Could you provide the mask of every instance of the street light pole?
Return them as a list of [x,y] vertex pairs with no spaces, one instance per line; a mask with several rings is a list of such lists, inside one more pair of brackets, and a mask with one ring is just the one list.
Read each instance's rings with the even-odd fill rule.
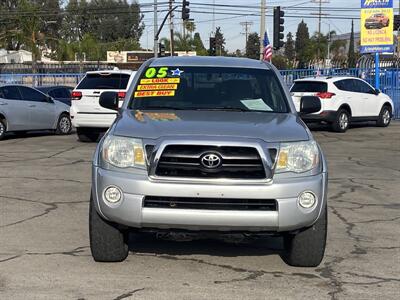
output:
[[154,57],[158,57],[158,38],[157,31],[158,33],[157,14],[157,0],[154,0],[154,48],[153,46],[154,53]]
[[[260,32],[260,60],[263,60],[264,44],[265,29],[266,17],[265,18],[266,10],[266,0],[261,0],[261,13]],[[246,41],[247,43],[247,39],[246,37]]]

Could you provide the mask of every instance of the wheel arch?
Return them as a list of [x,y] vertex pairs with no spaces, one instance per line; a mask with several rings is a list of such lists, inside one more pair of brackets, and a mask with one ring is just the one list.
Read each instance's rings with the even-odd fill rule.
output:
[[8,127],[7,121],[8,122],[6,117],[4,113],[0,112],[0,120],[1,120],[5,121],[6,125],[5,123],[6,127]]
[[350,105],[346,103],[342,104],[339,108],[338,111],[342,109],[346,110],[350,115],[351,117],[352,115],[352,111]]

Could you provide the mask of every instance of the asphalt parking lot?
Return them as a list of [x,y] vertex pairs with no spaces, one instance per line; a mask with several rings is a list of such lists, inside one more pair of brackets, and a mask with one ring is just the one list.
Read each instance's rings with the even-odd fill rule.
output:
[[378,299],[400,299],[400,122],[393,122],[389,128],[378,128],[371,126],[353,128],[343,135],[317,129],[313,132],[327,155],[330,172],[328,241],[325,259],[318,268],[289,268],[280,258],[281,241],[275,238],[260,240],[232,238],[225,240],[210,239],[190,241],[174,241],[145,236],[131,240],[131,254],[124,263],[107,264],[95,263],[90,254],[88,235],[88,204],[90,189],[90,161],[95,144],[78,143],[75,135],[63,136],[32,134],[22,138],[11,136],[0,144],[0,299]]

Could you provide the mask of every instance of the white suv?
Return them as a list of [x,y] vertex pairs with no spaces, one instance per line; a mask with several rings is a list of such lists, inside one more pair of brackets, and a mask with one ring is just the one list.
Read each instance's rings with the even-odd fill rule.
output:
[[125,98],[126,92],[133,79],[136,72],[129,70],[105,70],[103,71],[97,71],[87,72],[85,76],[79,83],[72,93],[72,104],[70,109],[70,113],[73,126],[76,127],[78,137],[80,141],[87,142],[93,142],[97,141],[101,133],[107,130],[116,118],[116,112],[112,110],[106,109],[100,106],[99,102],[99,98],[102,92],[107,91],[117,92],[120,100],[120,105]]
[[389,125],[393,112],[393,103],[389,96],[374,88],[365,81],[361,79],[353,77],[315,77],[296,80],[290,90],[297,111],[300,111],[301,103],[301,97],[306,96],[318,96],[321,101],[321,110],[316,113],[301,116],[305,122],[325,122],[331,125],[333,130],[337,132],[344,132],[348,129],[350,122],[365,121],[376,121],[378,126],[385,127]]

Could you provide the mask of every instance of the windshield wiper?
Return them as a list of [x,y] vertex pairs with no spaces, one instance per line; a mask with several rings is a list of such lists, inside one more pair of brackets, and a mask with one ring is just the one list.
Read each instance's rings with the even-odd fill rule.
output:
[[181,108],[166,106],[150,106],[152,107],[139,108],[141,107],[137,108],[133,108],[136,110],[143,110],[141,111],[148,110],[186,110],[185,108]]
[[195,110],[215,111],[232,111],[247,112],[252,111],[248,109],[233,107],[229,107],[229,106],[227,107],[220,107],[202,108],[195,108]]

